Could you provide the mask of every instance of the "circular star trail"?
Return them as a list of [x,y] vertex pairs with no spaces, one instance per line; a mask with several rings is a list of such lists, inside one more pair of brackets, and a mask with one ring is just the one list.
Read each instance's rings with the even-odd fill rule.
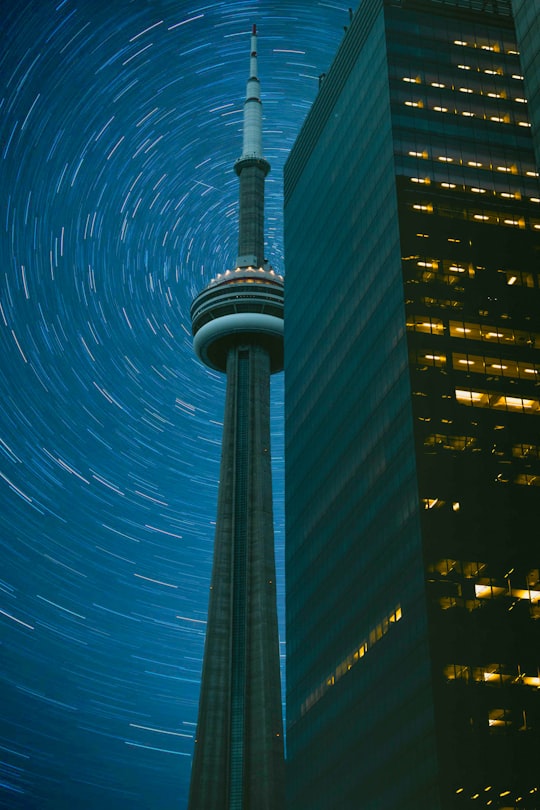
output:
[[[249,63],[249,36],[252,23],[258,24],[265,153],[273,168],[267,180],[266,231],[268,257],[278,272],[284,272],[282,233],[282,171],[285,160],[348,23],[347,7],[331,1],[188,3],[184,0],[57,0],[11,0],[3,11],[0,57],[0,240],[2,263],[0,286],[0,641],[1,645],[0,808],[161,810],[186,807],[203,649],[219,468],[224,379],[201,365],[192,352],[189,311],[192,299],[215,274],[231,266],[236,255],[238,182],[232,166],[241,149],[242,108]],[[279,374],[273,381],[273,450],[281,625],[283,631],[283,383]]]

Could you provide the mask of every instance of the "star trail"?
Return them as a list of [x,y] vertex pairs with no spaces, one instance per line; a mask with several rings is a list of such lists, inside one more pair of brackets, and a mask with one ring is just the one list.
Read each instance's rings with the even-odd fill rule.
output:
[[[348,23],[347,6],[332,2],[244,0],[190,4],[183,0],[62,0],[11,0],[3,10],[0,61],[0,237],[2,264],[0,287],[0,533],[1,553],[0,580],[0,807],[22,810],[186,808],[203,650],[219,468],[225,378],[200,365],[192,351],[189,310],[192,299],[215,274],[231,266],[236,256],[238,183],[232,165],[241,152],[241,127],[251,25],[258,24],[266,155],[273,168],[267,179],[266,231],[268,256],[276,270],[283,273],[282,166]],[[274,486],[281,625],[283,639],[283,380],[278,374],[272,392]]]

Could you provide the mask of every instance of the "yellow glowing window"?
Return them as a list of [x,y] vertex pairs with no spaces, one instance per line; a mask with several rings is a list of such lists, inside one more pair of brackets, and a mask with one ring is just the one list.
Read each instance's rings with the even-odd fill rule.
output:
[[408,152],[409,156],[421,158],[427,158],[429,154],[425,151],[416,151],[412,150]]
[[470,160],[472,161],[468,161],[467,165],[471,166],[472,167],[481,167],[482,165],[482,163],[480,162],[474,161]]
[[472,89],[465,87],[460,87],[459,90],[460,92],[468,94],[472,94],[474,92]]
[[527,473],[529,474],[518,474],[514,480],[514,483],[524,486],[531,486],[540,487],[540,475],[536,475]]
[[419,108],[423,107],[423,105],[422,101],[414,101],[408,100],[403,103],[407,106],[413,107],[415,108]]
[[457,184],[445,182],[441,182],[441,187],[444,188],[451,189],[455,189]]
[[489,220],[489,216],[486,215],[476,214],[472,217],[476,220],[481,221],[485,221]]
[[456,389],[455,391],[457,402],[464,404],[480,404],[484,400],[488,398],[486,392],[481,392],[470,390],[460,389]]
[[521,103],[527,103],[527,98],[517,97],[513,100],[516,102]]
[[433,211],[433,206],[430,204],[413,204],[413,209],[416,210],[432,213]]
[[486,189],[479,187],[471,187],[471,192],[475,193],[479,193],[481,194],[486,193]]
[[476,598],[483,599],[489,599],[508,595],[509,592],[507,586],[497,585],[493,584],[491,580],[487,579],[484,579],[475,584],[475,592]]
[[463,111],[461,114],[466,117],[474,117],[475,115],[475,113],[471,111]]
[[512,447],[512,456],[519,458],[540,458],[540,448],[536,445],[524,443],[522,444],[517,444]]
[[540,198],[535,197],[531,197],[530,200],[532,202],[536,203],[540,203]]
[[518,74],[512,74],[512,78],[518,80],[523,81],[524,77],[522,75]]
[[524,127],[531,127],[531,123],[527,121],[519,121],[518,124],[519,126]]
[[448,108],[440,106],[435,106],[434,105],[433,110],[445,113],[448,112]]
[[418,76],[414,77],[406,76],[407,77],[403,77],[403,81],[409,83],[420,83],[420,77]]
[[421,178],[415,177],[411,177],[410,179],[412,183],[426,184],[430,184],[430,181],[431,182],[429,177]]
[[445,84],[438,82],[431,82],[431,86],[435,87],[436,88],[445,88],[446,86]]
[[469,44],[465,41],[461,40],[454,40],[454,44],[461,46],[466,46]]
[[482,332],[484,338],[491,339],[497,338],[497,339],[505,337],[505,333],[500,331],[495,331],[491,330],[493,331]]
[[[493,709],[489,711],[488,720],[490,728],[503,728],[512,725],[509,709],[501,708],[499,709]],[[511,791],[505,791],[499,795],[501,796],[508,795]]]
[[535,171],[529,171],[526,171],[526,176],[533,177],[539,177],[539,173]]
[[488,75],[502,75],[502,70],[503,69],[500,68],[496,69],[484,69],[484,73]]
[[448,163],[453,162],[454,158],[448,156],[444,156],[440,155],[442,156],[438,156],[438,160],[442,162],[446,162]]
[[429,510],[442,507],[445,505],[445,501],[441,499],[437,498],[421,498],[425,510]]
[[471,68],[471,66],[463,64],[459,64],[457,67],[460,69],[466,70],[470,70]]
[[443,334],[444,330],[444,326],[441,320],[437,319],[422,318],[420,315],[407,321],[407,328],[414,331],[433,334]]

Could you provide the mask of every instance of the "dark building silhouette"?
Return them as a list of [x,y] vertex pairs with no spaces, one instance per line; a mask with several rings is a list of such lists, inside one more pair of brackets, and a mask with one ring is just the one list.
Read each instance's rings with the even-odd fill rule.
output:
[[244,109],[243,152],[234,165],[240,184],[239,251],[235,268],[218,275],[194,300],[191,310],[195,351],[205,364],[227,374],[227,384],[213,569],[197,731],[192,769],[189,810],[282,810],[284,799],[284,763],[278,631],[277,622],[270,450],[270,375],[283,366],[283,278],[275,273],[263,257],[264,179],[270,167],[262,153],[262,117],[257,66],[255,26],[251,40],[250,75]]
[[288,807],[292,810],[446,810],[463,807],[540,808],[540,542],[540,193],[510,0],[362,0],[285,167],[285,240],[287,271],[285,306],[287,699]]

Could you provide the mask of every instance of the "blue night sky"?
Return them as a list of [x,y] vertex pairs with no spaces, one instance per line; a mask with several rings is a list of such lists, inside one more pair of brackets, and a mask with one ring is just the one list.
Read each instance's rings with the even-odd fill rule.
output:
[[[282,166],[317,91],[317,75],[327,70],[348,22],[347,5],[311,0],[188,3],[184,0],[7,0],[2,8],[0,62],[0,236],[2,273],[0,283],[0,540],[2,544],[0,574],[0,808],[182,810],[186,805],[203,649],[218,479],[224,379],[200,365],[191,349],[189,308],[192,298],[215,274],[231,266],[236,254],[238,185],[232,166],[241,149],[241,115],[248,71],[250,24],[258,23],[266,155],[273,167],[267,181],[267,252],[276,270],[283,273]],[[279,374],[273,381],[273,446],[281,625],[283,629],[283,379]]]

